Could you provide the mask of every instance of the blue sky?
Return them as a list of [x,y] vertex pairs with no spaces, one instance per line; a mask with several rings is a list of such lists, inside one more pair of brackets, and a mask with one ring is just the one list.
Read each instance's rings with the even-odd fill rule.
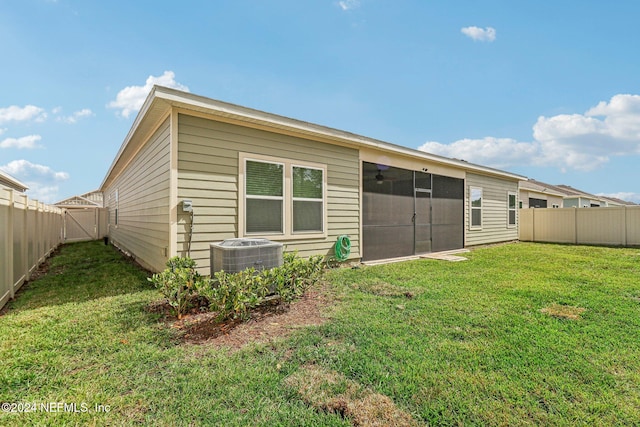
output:
[[150,87],[154,83],[439,154],[499,168],[553,184],[567,184],[592,193],[613,195],[640,203],[640,56],[638,52],[640,1],[583,1],[379,0],[252,0],[182,1],[0,0],[0,168],[29,185],[29,197],[50,203],[98,188]]

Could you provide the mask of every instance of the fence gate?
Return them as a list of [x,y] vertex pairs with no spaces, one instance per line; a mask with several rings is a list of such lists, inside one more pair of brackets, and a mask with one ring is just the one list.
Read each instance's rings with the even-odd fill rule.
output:
[[64,232],[65,242],[72,242],[96,240],[101,239],[104,235],[106,230],[105,219],[105,209],[87,208],[89,209],[69,209],[65,210]]

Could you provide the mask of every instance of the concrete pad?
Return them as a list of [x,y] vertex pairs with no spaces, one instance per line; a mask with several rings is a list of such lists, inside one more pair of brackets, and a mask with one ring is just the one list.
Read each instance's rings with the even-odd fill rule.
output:
[[467,249],[459,249],[457,250],[438,252],[420,255],[420,258],[442,260],[453,262],[457,262],[469,260],[466,258],[456,254],[471,252]]
[[432,259],[445,260],[453,262],[466,261],[467,258],[455,255],[457,254],[470,252],[470,249],[458,249],[456,250],[446,251],[430,253],[418,255],[385,259],[368,261],[361,262],[362,264],[368,266],[379,265],[398,262],[421,259]]

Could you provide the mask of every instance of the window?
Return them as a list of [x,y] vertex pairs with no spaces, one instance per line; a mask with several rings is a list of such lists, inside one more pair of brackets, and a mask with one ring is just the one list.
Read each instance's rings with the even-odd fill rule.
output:
[[482,188],[472,187],[470,189],[471,217],[471,227],[476,228],[480,228],[482,225]]
[[529,207],[532,208],[547,208],[547,200],[534,198],[529,198]]
[[324,236],[326,220],[325,193],[326,166],[315,164],[240,153],[241,174],[244,178],[244,200],[240,214],[242,228],[239,235],[278,235],[285,239],[300,235]]
[[292,166],[293,190],[293,232],[309,232],[314,231],[319,232],[323,232],[323,170],[319,169],[297,166]]
[[516,224],[516,194],[514,193],[508,193],[508,226],[515,226]]
[[119,191],[120,190],[116,189],[114,195],[115,202],[114,219],[114,224],[117,228],[119,221],[118,215],[119,211]]
[[245,232],[250,233],[283,233],[284,194],[284,165],[279,163],[270,163],[261,161],[247,160],[245,167]]

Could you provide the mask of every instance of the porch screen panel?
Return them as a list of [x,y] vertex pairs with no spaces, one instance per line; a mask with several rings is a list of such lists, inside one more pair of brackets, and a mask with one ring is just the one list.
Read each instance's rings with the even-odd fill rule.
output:
[[363,167],[363,260],[369,260],[389,258],[412,255],[414,250],[414,225],[413,221],[414,207],[414,194],[413,175],[412,171],[364,162]]
[[464,248],[464,180],[456,178],[447,177],[438,175],[433,175],[432,204],[432,252],[449,250]]
[[418,254],[431,252],[431,196],[429,192],[420,191],[416,190],[415,197],[415,253]]

